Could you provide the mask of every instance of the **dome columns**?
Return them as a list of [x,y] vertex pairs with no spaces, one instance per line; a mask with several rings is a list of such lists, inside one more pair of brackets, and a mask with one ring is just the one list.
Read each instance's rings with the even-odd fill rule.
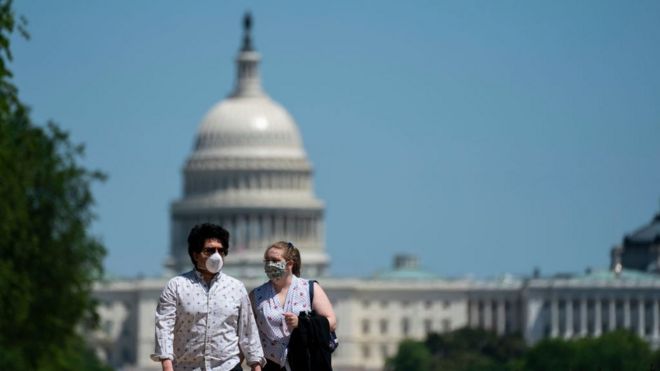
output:
[[[327,262],[321,260],[315,264],[307,260],[307,254],[323,254],[323,214],[321,209],[304,210],[266,209],[218,209],[209,211],[202,215],[177,211],[173,211],[172,229],[173,233],[171,250],[173,255],[182,252],[187,253],[185,248],[188,231],[196,224],[204,222],[212,222],[223,226],[231,232],[230,245],[230,255],[227,261],[228,268],[233,265],[235,257],[246,256],[262,256],[266,248],[271,244],[280,240],[290,241],[299,248],[305,257],[304,261],[305,267],[315,271],[324,272],[327,268]],[[174,268],[178,271],[185,271],[190,262],[186,254],[180,254],[179,265]],[[257,263],[261,264],[262,257],[257,259]],[[248,272],[239,272],[245,274]]]

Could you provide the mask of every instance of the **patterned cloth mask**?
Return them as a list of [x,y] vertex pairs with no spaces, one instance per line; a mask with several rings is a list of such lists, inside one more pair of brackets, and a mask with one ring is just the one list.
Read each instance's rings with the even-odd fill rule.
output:
[[269,261],[265,263],[265,273],[269,279],[277,279],[283,277],[286,272],[286,261],[281,261],[275,262]]

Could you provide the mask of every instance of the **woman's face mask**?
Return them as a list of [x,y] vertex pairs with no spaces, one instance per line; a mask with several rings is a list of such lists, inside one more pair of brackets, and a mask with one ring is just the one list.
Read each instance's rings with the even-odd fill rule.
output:
[[268,278],[272,280],[281,278],[285,275],[286,271],[286,261],[279,261],[275,262],[271,261],[266,261],[264,270]]

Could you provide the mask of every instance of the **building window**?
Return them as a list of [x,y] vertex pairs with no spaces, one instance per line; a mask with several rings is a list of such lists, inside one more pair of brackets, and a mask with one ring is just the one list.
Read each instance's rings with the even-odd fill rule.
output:
[[368,319],[363,319],[362,324],[362,330],[363,334],[368,334],[370,329],[370,323]]
[[386,344],[382,344],[380,348],[381,348],[381,354],[383,359],[386,359],[389,355],[388,348]]
[[384,300],[382,301],[381,302],[381,307],[383,308],[387,308],[388,304],[388,302]]
[[122,352],[122,356],[123,360],[129,360],[133,359],[133,357],[132,350],[129,348],[123,348]]
[[404,336],[408,336],[410,332],[410,322],[409,318],[403,318],[402,321],[402,332]]
[[370,303],[368,300],[364,300],[363,303],[363,307],[365,308],[369,308],[370,304]]
[[370,358],[370,349],[368,345],[363,345],[362,348],[363,358],[366,359]]
[[424,303],[426,309],[431,309],[433,305],[433,302],[430,300],[425,301],[425,305]]
[[443,319],[442,322],[442,331],[446,333],[451,331],[451,320],[449,319]]
[[388,323],[386,319],[381,319],[380,322],[380,330],[381,334],[386,334],[388,330]]
[[444,300],[443,303],[443,308],[446,309],[450,307],[451,303],[451,301],[449,300]]
[[425,333],[428,334],[432,332],[433,331],[432,324],[432,320],[430,319],[425,319],[424,321],[424,325]]

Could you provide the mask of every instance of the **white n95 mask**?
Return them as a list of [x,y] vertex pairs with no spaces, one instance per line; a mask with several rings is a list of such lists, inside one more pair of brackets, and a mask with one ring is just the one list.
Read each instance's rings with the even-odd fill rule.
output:
[[223,265],[223,260],[220,254],[217,251],[207,259],[205,264],[206,268],[209,272],[214,274],[218,272],[222,269]]

